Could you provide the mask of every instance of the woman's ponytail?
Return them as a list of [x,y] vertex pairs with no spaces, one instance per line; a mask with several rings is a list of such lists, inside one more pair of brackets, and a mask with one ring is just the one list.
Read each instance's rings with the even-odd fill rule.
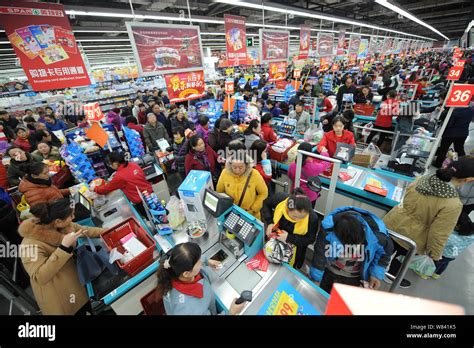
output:
[[446,182],[450,182],[453,178],[462,179],[470,178],[474,177],[474,156],[464,156],[455,161],[450,163],[446,168],[438,169],[436,173],[437,178],[441,180]]
[[438,169],[436,172],[436,174],[437,178],[441,180],[446,182],[450,182],[452,179],[455,173],[455,169],[452,167],[448,167],[446,168]]

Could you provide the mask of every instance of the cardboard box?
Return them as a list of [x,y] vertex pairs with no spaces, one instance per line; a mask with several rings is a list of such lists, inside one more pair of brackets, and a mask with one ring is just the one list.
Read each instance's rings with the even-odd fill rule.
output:
[[188,222],[199,220],[207,220],[209,213],[203,205],[203,201],[206,188],[213,189],[211,173],[206,171],[191,170],[181,185],[179,186],[178,191],[180,197],[184,204],[185,215]]

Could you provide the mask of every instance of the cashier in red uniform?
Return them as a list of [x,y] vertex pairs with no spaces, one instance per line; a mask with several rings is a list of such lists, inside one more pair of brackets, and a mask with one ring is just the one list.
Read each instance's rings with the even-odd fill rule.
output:
[[94,190],[96,193],[104,195],[119,189],[122,190],[125,195],[141,214],[145,215],[141,199],[137,191],[137,187],[140,192],[146,191],[152,193],[152,185],[146,179],[145,174],[140,166],[135,163],[126,161],[124,154],[113,152],[108,155],[109,164],[112,169],[116,170],[115,174],[109,183],[95,187]]
[[322,139],[318,145],[318,152],[322,153],[324,152],[328,152],[330,157],[333,157],[336,152],[337,147],[337,143],[342,143],[349,144],[355,146],[355,141],[353,133],[345,129],[345,119],[340,116],[333,118],[333,130],[325,133]]

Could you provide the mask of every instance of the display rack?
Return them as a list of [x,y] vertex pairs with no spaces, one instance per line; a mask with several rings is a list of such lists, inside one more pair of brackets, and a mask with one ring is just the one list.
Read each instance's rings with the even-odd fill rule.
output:
[[140,134],[136,131],[125,126],[122,128],[131,156],[134,157],[143,157],[145,154],[145,150]]
[[205,116],[209,117],[209,129],[214,128],[215,121],[222,115],[223,111],[223,102],[217,101],[213,99],[207,99],[209,100],[204,100],[196,103],[195,106],[197,110],[197,119],[201,116]]

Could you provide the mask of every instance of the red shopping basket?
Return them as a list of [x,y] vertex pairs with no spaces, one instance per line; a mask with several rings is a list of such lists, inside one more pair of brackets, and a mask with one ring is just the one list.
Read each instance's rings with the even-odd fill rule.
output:
[[355,115],[366,116],[373,116],[374,110],[375,110],[375,106],[371,104],[367,104],[357,103],[359,104],[354,104],[353,110],[354,110]]
[[297,142],[293,141],[292,145],[287,148],[284,152],[279,152],[275,151],[272,147],[274,144],[268,147],[269,149],[269,155],[270,159],[274,160],[278,162],[282,162],[286,160],[288,157],[288,152],[297,144],[295,143]]
[[156,292],[156,288],[155,288],[140,299],[141,304],[143,308],[145,316],[146,315],[166,315],[166,313],[165,308],[163,303],[163,299],[158,296]]
[[132,217],[115,226],[109,230],[101,234],[100,238],[104,241],[110,252],[114,247],[123,254],[126,251],[120,241],[125,236],[132,232],[136,235],[138,240],[145,245],[146,250],[141,253],[126,263],[122,263],[120,260],[116,261],[119,267],[125,271],[130,275],[133,276],[137,274],[148,266],[153,262],[153,254],[155,247],[155,243],[152,237],[140,226],[136,220]]

